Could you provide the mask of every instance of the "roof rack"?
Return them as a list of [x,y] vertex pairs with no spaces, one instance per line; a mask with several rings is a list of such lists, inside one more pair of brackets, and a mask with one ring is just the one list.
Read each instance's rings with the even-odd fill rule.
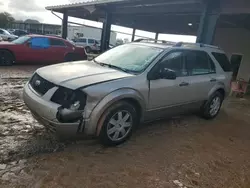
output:
[[139,38],[141,39],[137,39],[132,42],[152,42],[165,44],[170,45],[174,45],[177,43],[175,42],[167,41],[163,40],[159,40],[146,38]]
[[187,45],[199,47],[208,47],[210,48],[221,49],[217,46],[216,46],[200,43],[193,43],[183,42],[179,42],[175,44],[174,47],[180,47],[184,45]]
[[162,40],[151,39],[147,38],[142,38],[132,41],[135,42],[156,42],[154,43],[161,42],[163,44],[172,45],[174,47],[181,47],[185,45],[193,46],[198,47],[202,47],[200,48],[205,47],[217,49],[221,49],[217,46],[216,46],[200,43],[196,43],[180,42],[174,42]]

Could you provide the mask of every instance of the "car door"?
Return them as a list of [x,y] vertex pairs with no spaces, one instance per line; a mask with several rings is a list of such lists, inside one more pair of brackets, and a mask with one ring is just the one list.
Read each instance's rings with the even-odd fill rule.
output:
[[[184,59],[184,55],[185,51],[180,50],[176,50],[171,52],[170,52],[163,57],[157,64],[156,67],[162,67],[175,71],[176,75],[176,79],[162,79],[150,80],[149,103],[149,110],[152,110],[166,108],[170,107],[177,106],[187,103],[190,99],[189,92],[189,85],[187,81],[188,77],[187,71],[185,67]],[[156,68],[156,74],[160,74],[159,69],[160,68]]]
[[188,76],[186,81],[189,83],[189,87],[190,91],[189,93],[191,102],[200,101],[206,100],[208,96],[209,91],[213,88],[217,81],[216,78],[216,71],[215,66],[209,55],[204,51],[188,50],[190,51],[186,51],[185,55],[185,62],[189,76]]
[[49,50],[50,50],[50,48],[49,39],[46,37],[42,37],[38,36],[40,37],[32,37],[28,43],[27,45],[28,51],[27,49],[28,54],[27,57],[27,61],[37,63],[48,63],[51,57],[50,56],[51,54]]
[[63,40],[54,38],[50,38],[49,40],[50,44],[50,48],[48,53],[50,54],[50,58],[49,61],[54,63],[59,62],[63,62],[66,54],[67,52],[67,46],[64,42]]
[[95,40],[93,39],[88,39],[88,47],[89,45],[92,50],[96,50]]

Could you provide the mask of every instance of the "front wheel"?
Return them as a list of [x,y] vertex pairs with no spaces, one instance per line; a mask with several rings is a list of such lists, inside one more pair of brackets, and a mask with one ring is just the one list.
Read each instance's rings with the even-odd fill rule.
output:
[[223,97],[221,93],[217,91],[217,92],[214,93],[210,98],[204,105],[201,109],[201,113],[204,118],[207,119],[212,119],[214,118],[219,114],[223,100]]
[[125,102],[120,102],[116,104],[115,104],[108,109],[104,113],[100,119],[102,128],[99,137],[101,144],[108,146],[111,146],[118,145],[128,140],[137,124],[137,113],[135,107],[129,103]]

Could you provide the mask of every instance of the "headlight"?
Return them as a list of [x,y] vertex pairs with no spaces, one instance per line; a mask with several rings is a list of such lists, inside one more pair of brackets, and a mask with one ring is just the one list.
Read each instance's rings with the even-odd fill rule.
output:
[[75,101],[70,107],[70,109],[75,111],[79,109],[80,107],[80,101]]
[[62,105],[63,108],[66,108],[72,110],[84,110],[84,108],[86,104],[86,94],[80,90],[72,90],[67,88],[61,87],[59,87],[57,91],[54,94],[51,99],[51,101],[56,103]]

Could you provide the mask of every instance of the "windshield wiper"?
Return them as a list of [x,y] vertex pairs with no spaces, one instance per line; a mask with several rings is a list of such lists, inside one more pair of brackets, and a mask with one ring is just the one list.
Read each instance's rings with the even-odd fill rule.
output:
[[131,73],[133,71],[130,71],[127,69],[119,67],[118,66],[105,63],[99,62],[94,59],[93,61],[98,64],[102,66],[106,66],[110,68],[120,70],[127,73]]
[[119,67],[114,65],[108,64],[104,64],[104,66],[108,66],[110,68],[120,70],[127,73],[132,72],[124,68]]

